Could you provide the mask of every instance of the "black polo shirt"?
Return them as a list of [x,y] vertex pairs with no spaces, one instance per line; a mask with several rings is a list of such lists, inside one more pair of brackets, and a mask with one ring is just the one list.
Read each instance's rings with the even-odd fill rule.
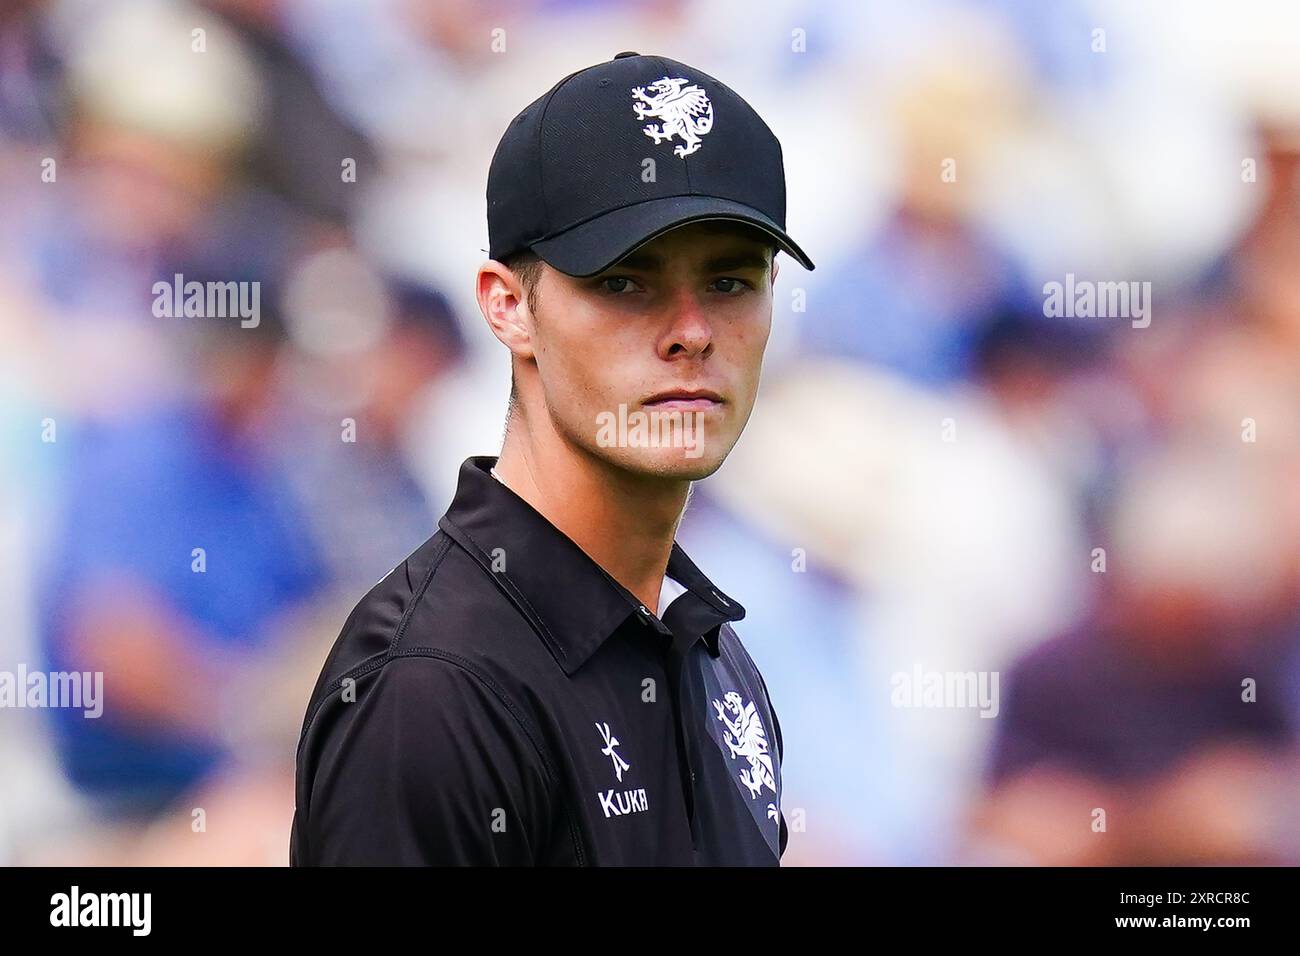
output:
[[493,457],[466,460],[453,502],[434,535],[373,588],[353,610],[325,663],[308,707],[297,754],[296,807],[291,842],[291,864],[777,865],[789,837],[781,809],[781,732],[762,678],[730,625],[746,613],[736,601],[718,591],[674,542],[667,570],[687,590],[669,604],[662,621],[533,508],[490,475]]

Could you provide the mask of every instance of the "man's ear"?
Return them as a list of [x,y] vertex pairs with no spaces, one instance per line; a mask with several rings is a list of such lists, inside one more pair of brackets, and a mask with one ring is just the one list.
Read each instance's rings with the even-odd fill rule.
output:
[[771,282],[774,287],[778,272],[779,272],[779,264],[776,258],[776,254],[773,253],[771,264]]
[[476,296],[480,309],[493,333],[516,357],[530,359],[534,356],[532,340],[533,318],[527,303],[525,292],[518,278],[501,261],[489,260],[480,267],[476,279]]

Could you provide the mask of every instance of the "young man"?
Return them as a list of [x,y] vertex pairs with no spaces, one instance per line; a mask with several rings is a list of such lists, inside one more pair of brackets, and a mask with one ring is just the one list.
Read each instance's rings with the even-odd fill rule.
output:
[[732,629],[744,608],[714,587],[673,541],[693,481],[715,472],[737,440],[753,408],[771,317],[776,247],[814,267],[784,231],[785,187],[780,143],[747,103],[712,77],[670,59],[626,53],[563,80],[511,122],[493,158],[487,189],[491,260],[477,274],[477,301],[492,331],[511,352],[513,383],[508,430],[500,458],[469,458],[439,531],[371,591],[353,611],[325,665],[308,708],[298,752],[292,864],[776,865],[789,837],[781,809],[781,734],[763,680]]

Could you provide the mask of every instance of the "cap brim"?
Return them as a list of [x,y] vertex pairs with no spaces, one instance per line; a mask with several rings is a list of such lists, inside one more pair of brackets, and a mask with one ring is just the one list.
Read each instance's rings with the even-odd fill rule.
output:
[[563,273],[577,277],[593,276],[609,267],[641,245],[672,229],[689,223],[710,220],[727,220],[749,224],[770,235],[779,247],[811,272],[815,267],[811,260],[777,223],[753,207],[733,201],[707,196],[675,196],[645,201],[611,211],[554,236],[531,244],[531,249],[543,260]]

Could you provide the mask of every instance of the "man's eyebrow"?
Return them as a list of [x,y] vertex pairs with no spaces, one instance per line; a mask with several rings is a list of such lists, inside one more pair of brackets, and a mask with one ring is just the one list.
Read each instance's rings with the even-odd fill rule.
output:
[[749,269],[758,269],[763,270],[768,267],[769,261],[765,253],[761,253],[754,251],[747,251],[738,253],[719,256],[709,260],[704,267],[706,272],[716,272]]
[[631,253],[609,267],[606,271],[625,269],[640,271],[652,272],[662,267],[663,261],[661,257],[648,253]]
[[[708,273],[747,269],[766,270],[770,264],[766,254],[751,250],[720,255],[707,260],[703,265],[703,271]],[[620,269],[648,272],[655,272],[663,267],[663,258],[650,253],[639,253],[633,252],[609,267],[606,271],[616,271]]]

